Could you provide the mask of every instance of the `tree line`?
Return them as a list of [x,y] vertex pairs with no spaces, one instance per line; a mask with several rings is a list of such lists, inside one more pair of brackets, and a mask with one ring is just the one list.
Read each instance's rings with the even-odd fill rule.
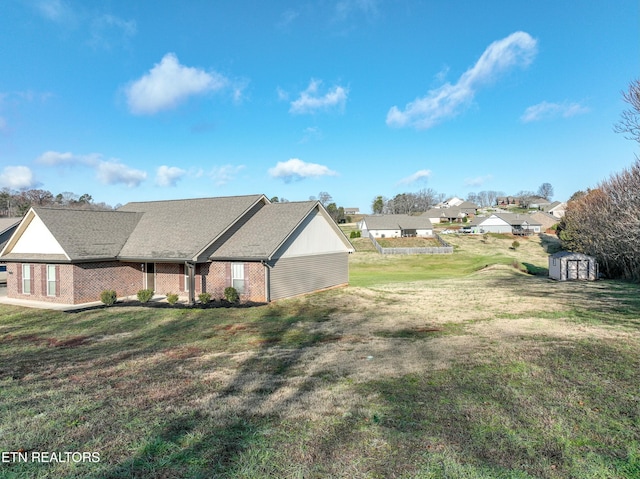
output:
[[[381,195],[377,196],[372,200],[371,209],[374,214],[408,214],[425,212],[445,200],[446,194],[439,193],[429,187],[428,189],[422,189],[415,193],[406,192],[397,195],[392,198],[387,198]],[[538,189],[537,193],[532,191],[522,190],[509,198],[517,199],[519,204],[524,207],[528,207],[536,197],[542,197],[549,201],[553,198],[554,191],[553,186],[549,183],[543,183]],[[481,207],[487,207],[496,206],[498,198],[506,196],[502,191],[487,190],[489,191],[469,192],[465,200],[475,204]]]
[[63,208],[88,209],[97,210],[111,210],[115,208],[103,202],[95,203],[91,195],[87,193],[80,195],[70,192],[62,192],[55,195],[48,190],[38,189],[32,189],[17,191],[6,188],[0,189],[0,217],[18,217],[22,216],[33,206],[41,206]]
[[[640,158],[636,157],[635,162],[631,166],[601,182],[596,188],[575,193],[568,203],[564,218],[560,222],[557,232],[564,248],[571,251],[584,253],[596,257],[600,266],[600,270],[608,277],[640,281]],[[622,120],[613,128],[617,132],[625,134],[626,138],[640,142],[640,81],[636,80],[630,84],[627,92],[623,92],[623,98],[631,107],[622,113]]]

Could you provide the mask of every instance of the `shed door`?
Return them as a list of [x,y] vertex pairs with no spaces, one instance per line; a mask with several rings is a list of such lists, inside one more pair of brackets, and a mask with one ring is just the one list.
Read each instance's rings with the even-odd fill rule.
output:
[[575,280],[579,279],[579,265],[580,261],[578,260],[568,260],[566,261],[567,267],[567,272],[566,279],[569,280]]

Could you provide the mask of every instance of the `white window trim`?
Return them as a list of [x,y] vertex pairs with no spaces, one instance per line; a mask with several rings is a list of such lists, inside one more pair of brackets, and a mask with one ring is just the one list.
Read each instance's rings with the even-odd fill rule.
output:
[[[46,267],[46,283],[47,287],[46,289],[46,293],[48,297],[55,297],[56,295],[57,283],[58,279],[56,276],[56,266],[47,264]],[[50,272],[53,271],[53,279],[51,279]],[[53,293],[51,293],[50,286],[53,285]]]
[[[231,286],[235,288],[238,293],[241,294],[245,292],[245,285],[246,281],[244,273],[244,263],[231,263]],[[241,280],[241,285],[237,284],[240,282]],[[240,273],[237,276],[236,273]]]
[[[31,264],[23,263],[22,266],[22,279],[21,290],[22,294],[29,295],[33,294],[33,283],[31,275]],[[29,290],[27,293],[25,285],[28,280]]]

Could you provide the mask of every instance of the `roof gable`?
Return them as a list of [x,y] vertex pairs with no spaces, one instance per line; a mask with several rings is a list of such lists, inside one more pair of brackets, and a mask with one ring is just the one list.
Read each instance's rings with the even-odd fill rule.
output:
[[[344,251],[351,250],[350,244],[339,229],[324,211],[317,201],[308,201],[306,202],[297,202],[277,203],[266,205],[250,218],[232,235],[211,255],[211,259],[226,259],[230,258],[253,259],[270,259],[275,256],[287,241],[316,218],[325,223],[335,233],[336,237],[330,237],[328,242],[333,244],[335,238],[342,244]],[[326,234],[329,229],[325,228],[322,234]]]
[[78,210],[35,207],[30,210],[3,252],[3,256],[10,260],[13,256],[24,258],[63,261],[78,261],[92,259],[115,259],[128,236],[140,218],[138,214],[112,211]]
[[126,204],[118,210],[144,213],[135,229],[130,235],[120,253],[120,258],[141,259],[194,260],[252,208],[259,203],[267,204],[268,200],[262,195],[249,195],[245,196],[223,197],[131,203]]
[[23,223],[14,237],[8,242],[5,254],[19,254],[26,255],[39,254],[54,255],[69,260],[68,256],[58,241],[47,227],[40,217],[31,209],[25,216]]

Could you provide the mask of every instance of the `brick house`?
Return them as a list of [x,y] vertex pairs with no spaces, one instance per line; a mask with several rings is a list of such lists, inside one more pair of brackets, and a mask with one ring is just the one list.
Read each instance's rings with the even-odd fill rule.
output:
[[263,195],[128,203],[115,211],[68,210],[37,207],[30,209],[0,254],[0,260],[8,263],[7,297],[68,304],[79,304],[98,300],[103,289],[114,289],[120,297],[136,294],[140,289],[150,288],[160,294],[177,293],[192,303],[200,292],[208,292],[215,298],[221,298],[226,287],[234,285],[243,301],[266,302],[348,283],[348,254],[353,251],[352,246],[318,201],[272,203]]

